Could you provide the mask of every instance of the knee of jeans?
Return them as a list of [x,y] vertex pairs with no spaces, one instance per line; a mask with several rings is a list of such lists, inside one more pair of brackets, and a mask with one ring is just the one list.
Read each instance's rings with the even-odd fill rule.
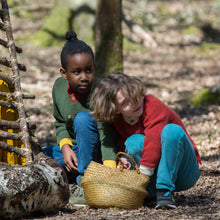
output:
[[92,118],[92,115],[85,111],[81,111],[83,112],[79,112],[76,116],[74,120],[74,123],[82,123],[86,121],[87,121]]
[[167,124],[163,129],[161,133],[161,140],[165,139],[168,140],[168,139],[171,140],[176,139],[182,136],[183,136],[184,132],[185,133],[182,127],[178,125],[174,124]]
[[145,136],[141,134],[136,134],[132,135],[128,138],[127,139],[125,142],[126,149],[124,150],[128,153],[132,155],[135,155],[133,154],[140,152],[138,151],[142,151],[144,142],[144,138]]
[[75,126],[79,125],[80,127],[87,124],[92,120],[94,121],[93,117],[90,113],[89,115],[89,112],[83,111],[84,112],[79,112],[76,116],[74,120],[73,126],[75,127]]

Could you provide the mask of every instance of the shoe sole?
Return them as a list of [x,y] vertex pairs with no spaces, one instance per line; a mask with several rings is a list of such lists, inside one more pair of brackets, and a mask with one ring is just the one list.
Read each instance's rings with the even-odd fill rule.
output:
[[73,204],[69,203],[73,206],[80,207],[87,207],[89,205],[85,204]]
[[156,205],[155,209],[174,209],[178,208],[174,205],[168,204],[170,205]]

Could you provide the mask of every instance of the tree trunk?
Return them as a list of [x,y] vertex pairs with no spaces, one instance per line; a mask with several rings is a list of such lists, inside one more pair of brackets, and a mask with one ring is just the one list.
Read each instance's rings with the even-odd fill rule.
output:
[[123,71],[123,57],[122,52],[123,48],[122,43],[123,45],[122,32],[122,12],[121,7],[122,9],[122,4],[121,0],[113,0],[109,1],[97,0],[96,22],[95,29],[95,38],[96,44],[95,42],[96,66],[96,75],[100,77],[107,75],[112,72],[117,71]]
[[4,163],[0,163],[0,218],[9,219],[13,219],[22,217],[30,215],[30,214],[38,211],[43,213],[51,211],[61,207],[67,204],[69,199],[69,192],[68,181],[64,170],[58,163],[51,159],[46,157],[41,153],[35,159],[35,161],[30,164],[26,165],[11,165]]

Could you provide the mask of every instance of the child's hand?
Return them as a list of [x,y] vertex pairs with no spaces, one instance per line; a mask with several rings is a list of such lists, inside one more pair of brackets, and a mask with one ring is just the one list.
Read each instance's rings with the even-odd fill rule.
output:
[[126,169],[131,169],[131,164],[126,157],[121,157],[121,161],[123,164],[123,168]]
[[66,168],[68,172],[77,172],[78,160],[74,152],[68,144],[65,144],[62,148],[63,158],[65,166],[65,168]]

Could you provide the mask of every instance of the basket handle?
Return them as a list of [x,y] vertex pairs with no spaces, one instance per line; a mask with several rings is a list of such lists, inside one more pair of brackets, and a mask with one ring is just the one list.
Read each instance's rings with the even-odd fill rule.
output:
[[[131,158],[132,163],[133,162],[135,169],[139,175],[140,173],[140,171],[138,166],[134,159],[128,154],[124,152],[118,152],[117,155],[117,159],[121,165],[124,165],[123,164],[121,160],[120,155],[124,155],[128,157],[130,160]],[[123,166],[122,166],[121,166],[121,170],[123,170]]]

